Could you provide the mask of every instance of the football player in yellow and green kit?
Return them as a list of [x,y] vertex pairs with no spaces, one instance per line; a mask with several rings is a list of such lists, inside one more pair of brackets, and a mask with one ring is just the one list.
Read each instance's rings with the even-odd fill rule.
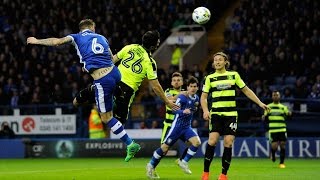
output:
[[[182,90],[183,83],[183,79],[182,74],[178,72],[174,72],[171,77],[171,84],[172,88],[169,88],[165,90],[165,96],[170,100],[175,100],[175,96],[177,96]],[[163,143],[164,138],[169,131],[173,121],[174,121],[174,115],[171,108],[167,106],[166,107],[166,114],[165,119],[163,122],[163,128],[161,140],[161,143]]]
[[[176,109],[180,108],[167,98],[157,78],[157,68],[156,61],[152,57],[152,52],[156,50],[159,45],[160,41],[160,35],[158,31],[147,31],[142,38],[142,45],[136,44],[131,44],[124,47],[116,54],[113,57],[113,62],[115,63],[119,62],[118,68],[121,74],[121,81],[117,85],[116,89],[114,93],[114,116],[117,117],[122,124],[126,122],[130,106],[135,96],[135,93],[138,89],[144,79],[147,78],[155,93],[165,102],[166,106]],[[94,87],[90,87],[81,91],[75,98],[73,104],[76,106],[87,102],[92,103],[93,99],[89,99],[91,92]]]
[[[238,114],[236,108],[236,103],[235,99],[236,93],[236,88],[239,88],[246,96],[265,110],[269,108],[263,103],[259,99],[250,88],[249,89],[236,71],[228,71],[227,68],[231,65],[228,56],[222,52],[218,52],[213,55],[213,65],[215,72],[211,74],[207,75],[203,88],[201,98],[201,104],[203,111],[203,118],[209,121],[209,137],[204,159],[204,170],[202,176],[202,180],[209,180],[209,170],[214,154],[215,148],[220,136],[224,136],[224,149],[222,159],[222,171],[218,179],[221,180],[228,180],[227,173],[231,162],[232,154],[232,146],[235,138],[237,127],[237,120]],[[208,94],[211,94],[210,102],[208,104]],[[211,107],[207,106],[211,103]]]
[[135,93],[138,89],[145,77],[149,80],[149,83],[157,96],[158,96],[165,102],[166,106],[177,108],[179,107],[176,105],[166,97],[164,92],[158,80],[157,75],[157,66],[156,62],[152,57],[152,52],[157,49],[160,43],[160,35],[158,31],[148,31],[143,35],[142,40],[142,45],[134,44],[128,45],[121,49],[114,57],[114,63],[120,62],[118,67],[120,72],[122,76],[121,81],[118,85],[118,90],[115,94],[115,115],[120,117],[118,118],[124,122],[125,122],[127,118],[129,109],[132,102],[135,96]]
[[[178,72],[174,72],[171,77],[171,84],[172,88],[169,88],[165,90],[165,94],[168,99],[174,101],[175,101],[177,96],[179,95],[181,91],[183,91],[182,87],[183,85],[183,78],[182,74]],[[170,130],[171,128],[172,123],[174,120],[174,115],[171,108],[167,106],[166,107],[166,114],[165,119],[163,122],[163,127],[161,139],[161,144],[164,143],[164,139]],[[184,152],[181,155],[179,159],[182,160],[185,156],[187,154],[188,148],[185,148]],[[178,163],[178,160],[175,162]]]
[[269,140],[271,144],[271,156],[273,163],[276,160],[275,155],[276,152],[280,142],[280,162],[279,167],[281,168],[285,168],[284,160],[285,158],[285,150],[287,137],[286,126],[286,122],[285,122],[288,116],[291,116],[292,113],[288,110],[288,107],[280,103],[280,98],[281,96],[279,91],[273,91],[272,96],[272,98],[273,102],[267,105],[270,109],[270,111],[265,111],[263,117],[262,115],[262,120],[266,120],[268,122],[269,126],[268,125],[269,133]]

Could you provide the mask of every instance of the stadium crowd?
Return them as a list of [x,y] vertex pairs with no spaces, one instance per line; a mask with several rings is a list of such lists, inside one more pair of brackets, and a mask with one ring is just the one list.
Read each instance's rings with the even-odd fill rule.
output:
[[20,105],[35,104],[50,104],[69,103],[77,92],[82,88],[91,83],[91,79],[88,74],[83,73],[77,56],[72,47],[68,46],[60,48],[48,48],[37,46],[26,46],[25,42],[27,36],[33,36],[37,35],[41,38],[53,36],[62,37],[73,32],[77,32],[79,20],[87,17],[94,18],[96,22],[101,28],[96,30],[100,33],[106,35],[114,53],[118,51],[125,45],[131,43],[140,43],[140,38],[144,32],[149,29],[158,29],[161,34],[162,40],[166,38],[170,32],[170,29],[180,24],[190,23],[190,18],[184,15],[188,15],[195,5],[192,1],[158,1],[160,0],[146,1],[137,0],[133,1],[117,1],[113,0],[107,1],[79,1],[73,0],[69,1],[65,0],[48,1],[17,1],[3,1],[0,6],[0,50],[0,67],[1,71],[0,78],[0,105],[9,105],[13,107]]
[[310,0],[304,1],[297,1],[291,0],[287,1],[269,0],[260,0],[256,1],[242,0],[241,6],[235,10],[234,16],[227,19],[226,23],[228,28],[225,33],[225,51],[231,56],[232,62],[232,69],[236,70],[245,75],[245,79],[260,97],[270,97],[270,91],[279,90],[284,94],[284,98],[303,98],[320,99],[320,55],[318,51],[320,42],[319,30],[319,26],[316,25],[319,19],[319,2]]
[[[77,92],[92,82],[91,77],[87,74],[83,73],[74,49],[70,45],[57,48],[50,48],[38,46],[25,46],[26,37],[36,35],[40,38],[55,36],[62,37],[73,32],[77,32],[79,20],[86,17],[94,18],[99,27],[98,32],[107,36],[114,53],[118,51],[125,45],[131,43],[141,43],[139,38],[147,29],[157,29],[160,33],[163,41],[170,33],[170,29],[181,24],[192,24],[190,16],[193,8],[198,6],[199,1],[187,0],[141,0],[127,1],[123,0],[93,1],[62,0],[46,1],[25,1],[19,0],[11,1],[5,0],[0,5],[0,105],[14,107],[21,105],[38,104],[53,104],[70,103]],[[228,18],[226,22],[227,28],[224,35],[225,39],[224,51],[231,56],[231,69],[238,71],[251,89],[261,98],[269,98],[273,89],[280,90],[284,98],[303,98],[320,99],[320,56],[318,52],[320,41],[318,22],[319,16],[319,3],[314,0],[299,1],[259,0],[255,1],[241,0],[241,6],[235,10],[233,17]],[[184,69],[182,73],[185,79],[192,74],[200,80],[206,75],[213,70],[209,61],[207,68],[202,72],[197,64],[191,69]],[[213,8],[213,22],[233,0],[216,3]],[[170,74],[162,69],[158,69],[159,79],[164,89],[170,86],[169,81]],[[155,97],[148,97],[143,100],[151,100],[156,101]],[[208,6],[213,6],[209,1]],[[6,114],[3,110],[0,114]]]

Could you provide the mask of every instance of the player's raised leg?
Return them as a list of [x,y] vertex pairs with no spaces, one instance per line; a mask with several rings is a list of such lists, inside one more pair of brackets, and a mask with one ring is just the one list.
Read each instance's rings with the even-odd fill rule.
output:
[[121,76],[117,68],[115,66],[114,68],[108,75],[101,78],[102,79],[95,80],[95,87],[96,100],[99,111],[100,111],[101,119],[111,130],[113,133],[127,145],[127,155],[125,159],[126,162],[133,158],[136,153],[141,149],[140,145],[134,142],[128,135],[124,129],[123,125],[114,117],[113,116],[112,108],[113,104],[113,92],[117,82],[119,81]]

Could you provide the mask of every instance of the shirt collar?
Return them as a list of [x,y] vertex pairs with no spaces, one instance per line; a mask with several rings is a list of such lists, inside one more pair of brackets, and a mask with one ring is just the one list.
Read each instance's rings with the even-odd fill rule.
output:
[[81,31],[81,33],[86,31],[90,31],[93,32],[89,29],[85,29]]

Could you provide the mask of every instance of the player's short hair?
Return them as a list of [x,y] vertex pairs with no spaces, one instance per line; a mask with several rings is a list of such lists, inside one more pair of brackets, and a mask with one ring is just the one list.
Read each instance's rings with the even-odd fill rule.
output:
[[198,85],[199,84],[198,79],[193,76],[190,76],[188,80],[187,79],[187,84],[185,85],[190,86],[188,85],[192,84],[196,83]]
[[91,19],[84,19],[80,21],[79,26],[80,31],[84,29],[89,28],[93,26],[95,26],[95,22]]
[[171,77],[171,78],[176,77],[181,77],[182,79],[182,74],[178,72],[174,72]]
[[158,41],[160,38],[160,33],[156,30],[152,30],[154,31],[147,31],[142,37],[142,44],[145,48],[150,49],[152,45],[156,47],[158,43]]
[[213,53],[213,58],[218,55],[223,56],[225,60],[226,62],[227,60],[226,68],[227,70],[230,66],[230,63],[229,56],[223,52],[218,52],[214,54]]

